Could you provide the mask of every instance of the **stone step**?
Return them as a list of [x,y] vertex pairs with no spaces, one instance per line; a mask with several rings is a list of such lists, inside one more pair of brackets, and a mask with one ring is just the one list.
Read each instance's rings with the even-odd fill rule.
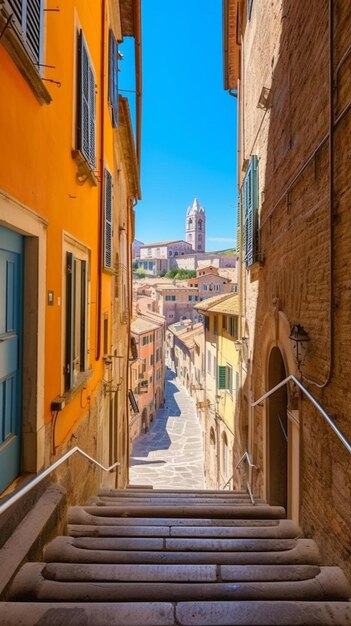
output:
[[242,495],[248,495],[247,490],[229,490],[191,489],[171,488],[173,489],[161,488],[153,489],[150,485],[147,487],[136,486],[133,488],[127,487],[126,489],[104,488],[99,488],[97,491],[98,495],[106,494],[114,494],[123,496],[130,494],[136,495],[139,491],[140,494],[145,496],[148,491],[153,495],[158,495],[156,494],[165,495],[169,494],[176,495],[188,495],[192,497],[197,494],[205,496],[211,495],[215,497],[217,496],[222,497],[223,494]]
[[349,626],[351,622],[351,602],[264,601],[247,601],[193,602],[189,601],[174,604],[165,602],[117,603],[84,603],[74,602],[68,603],[38,602],[32,603],[22,602],[18,603],[4,602],[1,606],[1,626],[53,626],[67,626],[68,624],[76,626],[161,626],[278,626]]
[[[199,539],[192,539],[187,543],[186,539],[147,539],[139,541],[135,538],[131,540],[132,550],[122,549],[122,539],[57,537],[46,546],[44,553],[46,560],[50,562],[107,563],[174,563],[233,564],[319,564],[320,560],[318,548],[313,540],[305,539],[290,540],[286,539],[274,540],[253,539],[249,540],[223,540],[222,545],[217,542],[221,540],[207,540],[208,551],[205,550],[204,543],[200,546]],[[141,549],[142,542],[146,545],[160,546],[165,543],[165,547],[155,547],[151,550]],[[231,546],[230,551],[219,551],[219,545],[225,550]],[[138,541],[138,549],[134,542]],[[127,545],[127,538],[123,545]]]
[[231,538],[297,538],[302,535],[302,531],[295,523],[290,520],[279,520],[277,525],[271,526],[219,526],[215,527],[197,526],[194,519],[194,526],[174,526],[170,524],[166,525],[154,526],[144,525],[122,526],[86,524],[69,524],[67,528],[67,534],[73,537],[185,537]]
[[23,567],[29,569],[34,565],[39,565],[41,574],[44,579],[65,582],[134,582],[138,581],[147,582],[222,582],[229,581],[234,582],[251,581],[291,581],[306,580],[314,578],[320,574],[321,568],[315,565],[241,565],[237,566],[219,565],[163,565],[156,564],[152,565],[138,564],[134,565],[128,564],[98,564],[57,563],[37,564],[28,563]]
[[266,506],[266,503],[262,500],[256,500],[254,506],[249,499],[241,499],[237,498],[229,500],[224,498],[213,500],[203,498],[199,499],[183,498],[172,498],[168,497],[156,498],[149,497],[144,499],[131,497],[122,499],[117,497],[109,496],[91,496],[86,503],[89,506],[129,506],[174,506],[248,506],[253,507]]
[[85,601],[90,602],[127,601],[144,602],[151,598],[155,601],[218,600],[230,599],[247,600],[347,600],[351,591],[343,572],[337,567],[321,568],[316,577],[303,580],[263,581],[249,580],[232,582],[227,578],[225,582],[212,581],[188,582],[147,582],[141,581],[133,582],[95,581],[72,582],[67,571],[67,580],[63,582],[46,578],[43,572],[45,565],[41,563],[27,563],[18,574],[10,588],[9,599],[15,600],[66,601]]
[[184,537],[105,537],[79,537],[75,538],[67,537],[56,537],[50,545],[56,542],[68,542],[77,548],[89,550],[114,551],[140,551],[138,550],[149,551],[151,550],[158,551],[220,552],[265,552],[286,551],[291,550],[296,547],[296,539],[243,538],[237,539],[228,538]]
[[278,518],[274,519],[236,518],[234,523],[232,519],[191,517],[187,518],[162,517],[158,518],[149,518],[148,516],[122,517],[113,517],[112,513],[104,507],[73,506],[68,509],[67,520],[69,524],[87,524],[117,526],[135,526],[139,525],[150,526],[169,525],[182,527],[191,526],[195,526],[217,527],[217,526],[240,527],[248,526],[253,527],[273,527],[279,525],[283,520]]
[[119,505],[93,506],[88,506],[84,507],[87,512],[94,515],[101,515],[101,508],[105,517],[162,517],[185,518],[206,518],[239,519],[280,519],[285,518],[285,511],[283,507],[278,506],[260,505],[256,506],[250,505],[171,505],[164,505],[132,504],[124,506],[120,504]]
[[117,498],[150,498],[182,498],[199,499],[203,498],[216,500],[224,498],[229,499],[245,499],[250,500],[248,493],[245,491],[211,491],[203,490],[199,491],[171,490],[145,490],[137,491],[136,489],[130,490],[122,490],[107,488],[100,488],[97,492],[98,496],[112,497]]

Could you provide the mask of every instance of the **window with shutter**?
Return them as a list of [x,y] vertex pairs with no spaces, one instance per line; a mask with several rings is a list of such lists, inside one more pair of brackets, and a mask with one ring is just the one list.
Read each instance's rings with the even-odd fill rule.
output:
[[224,366],[218,366],[218,390],[228,390],[232,394],[233,382],[233,373],[232,366],[228,364]]
[[221,390],[225,390],[226,388],[226,366],[218,366],[218,389]]
[[245,217],[244,222],[244,240],[245,258],[246,268],[256,262],[258,255],[258,160],[257,156],[252,156],[243,182],[244,204]]
[[118,125],[118,44],[116,39],[112,31],[110,29],[109,36],[109,102],[111,106],[112,112],[112,124],[115,129]]
[[104,172],[104,184],[105,188],[104,199],[104,232],[103,255],[103,262],[104,268],[111,269],[112,267],[112,177],[109,171],[105,169]]
[[8,9],[13,15],[13,21],[14,27],[18,35],[25,45],[26,49],[34,63],[38,65],[41,61],[42,36],[43,26],[43,0],[5,0],[5,9],[8,4]]
[[83,156],[92,168],[95,168],[96,163],[95,144],[95,126],[96,122],[95,101],[95,85],[94,74],[87,48],[82,31],[80,31],[78,43],[78,98],[77,141],[77,146]]
[[65,332],[66,338],[65,361],[65,392],[73,389],[76,384],[79,373],[86,371],[87,339],[87,261],[82,258],[76,257],[74,253],[68,251],[66,254],[66,303]]

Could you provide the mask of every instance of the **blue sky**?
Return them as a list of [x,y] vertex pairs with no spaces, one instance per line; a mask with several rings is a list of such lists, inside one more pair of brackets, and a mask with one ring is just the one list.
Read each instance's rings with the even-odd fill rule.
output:
[[[136,205],[136,238],[145,242],[185,238],[185,213],[195,196],[206,210],[207,251],[232,247],[235,239],[237,194],[236,189],[236,100],[223,90],[222,33],[222,0],[143,0],[142,7],[143,86],[141,182],[143,199]],[[122,91],[131,87],[127,82],[122,66],[119,83]]]

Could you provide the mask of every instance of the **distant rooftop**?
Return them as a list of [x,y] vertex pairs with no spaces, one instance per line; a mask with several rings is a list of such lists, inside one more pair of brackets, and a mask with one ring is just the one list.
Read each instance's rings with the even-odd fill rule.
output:
[[188,245],[192,245],[190,244],[184,240],[169,240],[167,241],[163,241],[157,242],[147,243],[141,246],[141,248],[152,247],[158,247],[172,244],[179,243],[185,243]]
[[221,295],[212,297],[205,300],[194,305],[194,309],[200,311],[215,313],[220,313],[228,315],[239,315],[239,294],[223,294]]

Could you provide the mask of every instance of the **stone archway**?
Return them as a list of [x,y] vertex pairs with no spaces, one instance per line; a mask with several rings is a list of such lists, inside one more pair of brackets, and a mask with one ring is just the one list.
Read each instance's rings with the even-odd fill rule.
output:
[[[269,504],[282,506],[287,509],[287,500],[288,446],[287,387],[283,386],[268,398],[267,415],[267,494]],[[270,353],[268,367],[268,387],[271,389],[286,378],[286,372],[281,350],[277,347],[273,347]]]
[[[300,456],[300,430],[298,402],[293,385],[290,383],[283,387],[280,398],[267,399],[264,403],[263,428],[263,447],[262,451],[264,486],[263,494],[266,500],[273,504],[273,499],[284,500],[288,516],[299,524]],[[289,339],[290,331],[289,321],[283,311],[279,310],[279,301],[275,300],[273,312],[266,314],[262,327],[262,355],[265,366],[264,386],[262,393],[269,390],[276,384],[291,374],[298,375],[296,364]],[[279,449],[278,440],[274,438],[273,414],[278,412],[283,413],[283,421],[288,438],[285,452],[283,444]],[[274,459],[274,455],[280,457],[284,464],[283,471]],[[257,445],[256,433],[253,433],[253,438]],[[280,477],[274,477],[274,473],[280,473]],[[275,415],[276,422],[281,429],[278,419]],[[284,483],[286,492],[285,497],[283,487]],[[278,453],[274,452],[278,445]]]

